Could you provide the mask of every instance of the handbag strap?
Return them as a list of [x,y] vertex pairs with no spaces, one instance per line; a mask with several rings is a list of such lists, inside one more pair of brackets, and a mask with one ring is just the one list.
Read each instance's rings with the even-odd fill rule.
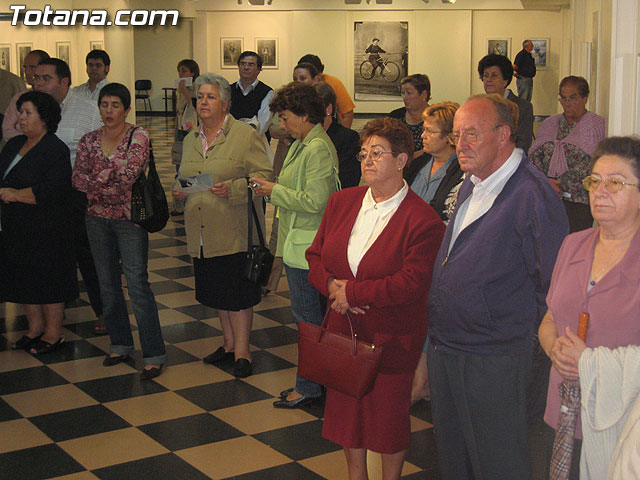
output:
[[[352,354],[355,355],[357,351],[357,345],[358,335],[355,321],[353,319],[350,312],[347,310],[346,314],[350,329],[351,338],[352,342]],[[329,315],[331,311],[331,308],[327,308],[321,327],[321,328],[326,329],[327,327]]]
[[[152,144],[149,138],[149,161],[148,163],[149,173],[154,172],[155,174],[156,168],[154,158],[153,149]],[[128,151],[132,142],[132,139],[135,132],[139,127],[135,125],[130,134],[127,145],[127,151]],[[144,169],[140,174],[139,178],[143,177],[144,173]]]
[[252,197],[252,190],[249,184],[249,177],[245,177],[247,182],[248,196],[248,243],[247,252],[251,253],[252,249],[252,224],[253,226],[252,215],[255,222],[260,244],[263,247],[265,247],[265,242],[258,217]]

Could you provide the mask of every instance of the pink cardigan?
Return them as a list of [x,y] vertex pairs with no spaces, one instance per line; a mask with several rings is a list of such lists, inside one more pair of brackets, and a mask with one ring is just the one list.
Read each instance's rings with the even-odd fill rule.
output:
[[[575,333],[577,329],[579,312],[588,312],[590,316],[586,342],[588,347],[604,346],[613,349],[621,346],[640,345],[640,254],[640,231],[636,233],[624,257],[598,282],[587,292],[594,250],[601,229],[597,227],[569,235],[563,243],[556,262],[547,299],[547,304],[553,315],[560,335],[564,335],[565,326],[569,326]],[[562,378],[552,366],[550,377],[545,420],[554,429],[557,425],[560,407],[560,398],[558,390]],[[576,438],[582,438],[581,422],[577,421]]]

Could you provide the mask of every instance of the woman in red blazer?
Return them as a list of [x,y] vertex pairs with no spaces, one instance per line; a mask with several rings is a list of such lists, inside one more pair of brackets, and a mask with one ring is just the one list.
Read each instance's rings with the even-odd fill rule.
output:
[[383,479],[399,478],[410,439],[409,413],[412,378],[427,331],[426,304],[433,264],[445,230],[444,225],[433,209],[409,189],[402,176],[403,168],[413,153],[413,140],[407,128],[396,119],[381,118],[369,122],[361,132],[362,148],[359,155],[362,175],[369,187],[355,187],[335,193],[331,197],[315,240],[305,254],[310,266],[309,282],[329,299],[330,310],[328,322],[329,330],[349,334],[349,328],[345,313],[350,310],[357,325],[360,338],[383,348],[381,367],[372,391],[359,400],[331,389],[327,393],[323,437],[344,446],[350,479],[366,478],[366,450],[382,453]]

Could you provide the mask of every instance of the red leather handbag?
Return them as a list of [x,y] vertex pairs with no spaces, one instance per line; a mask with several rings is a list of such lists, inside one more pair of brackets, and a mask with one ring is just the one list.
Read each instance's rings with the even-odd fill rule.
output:
[[382,354],[382,348],[358,339],[355,324],[349,312],[347,314],[351,332],[350,336],[334,332],[327,331],[326,327],[330,310],[328,310],[321,326],[314,325],[306,322],[298,322],[298,351],[299,357],[298,376],[359,399],[371,391],[378,372]]

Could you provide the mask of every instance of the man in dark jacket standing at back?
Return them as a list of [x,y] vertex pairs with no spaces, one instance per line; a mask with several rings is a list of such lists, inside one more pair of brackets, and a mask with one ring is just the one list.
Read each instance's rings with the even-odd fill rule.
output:
[[441,473],[443,480],[489,479],[494,480],[532,479],[528,446],[527,397],[546,387],[544,380],[534,386],[530,385],[532,358],[537,347],[537,329],[546,309],[545,300],[558,250],[568,231],[568,222],[559,198],[547,180],[526,158],[521,149],[515,148],[515,106],[502,95],[475,95],[459,108],[455,115],[451,139],[455,144],[460,167],[468,174],[459,191],[457,206],[449,223],[435,264],[427,308],[429,326],[427,355],[434,427]]
[[231,85],[231,102],[230,113],[237,119],[251,119],[255,116],[258,122],[257,129],[259,134],[265,134],[270,141],[268,130],[271,122],[271,113],[269,105],[274,96],[273,89],[257,79],[262,69],[263,60],[261,56],[255,52],[251,51],[243,51],[238,58],[239,80],[235,84]]
[[523,42],[523,49],[516,55],[513,66],[515,71],[517,89],[519,97],[531,103],[533,84],[533,78],[536,74],[536,70],[535,61],[530,52],[533,50],[533,43],[530,39]]

